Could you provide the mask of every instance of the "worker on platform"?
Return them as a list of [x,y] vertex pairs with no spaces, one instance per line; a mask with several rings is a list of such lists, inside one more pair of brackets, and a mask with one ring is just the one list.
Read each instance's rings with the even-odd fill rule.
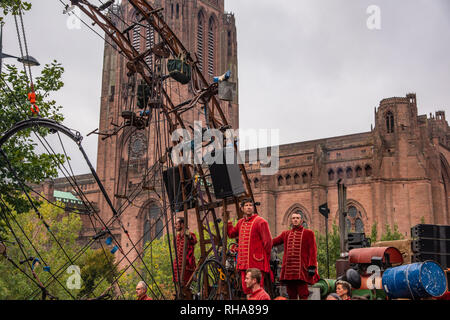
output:
[[270,274],[270,256],[272,245],[272,238],[268,223],[265,219],[259,216],[256,212],[254,203],[252,199],[248,198],[241,201],[241,209],[244,213],[244,217],[238,221],[234,228],[232,222],[228,222],[228,236],[231,238],[239,238],[238,249],[237,264],[236,268],[241,274],[243,292],[248,295],[252,293],[250,288],[247,287],[245,279],[246,275],[246,269],[255,268],[261,271],[262,275],[260,278],[260,286],[264,289],[264,278],[265,274]]
[[[190,232],[188,228],[185,228],[185,222],[183,217],[178,217],[175,224],[176,233],[176,237],[174,241],[174,244],[176,252],[176,256],[173,267],[174,271],[174,276],[173,280],[175,284],[179,284],[179,279],[178,277],[182,278],[182,288],[189,281],[195,271],[196,267],[196,263],[194,253],[195,246],[197,242],[197,239],[194,233]],[[183,262],[183,255],[184,251],[185,239],[187,239],[186,255],[185,270],[183,277],[181,277]],[[184,292],[185,298],[189,299],[191,295],[190,291],[187,290]]]
[[291,217],[292,229],[283,232],[277,237],[273,239],[273,246],[284,244],[284,253],[280,280],[286,287],[290,300],[306,300],[309,295],[308,284],[312,285],[318,281],[319,277],[317,267],[317,249],[314,232],[303,227],[302,217],[300,213],[294,212]]

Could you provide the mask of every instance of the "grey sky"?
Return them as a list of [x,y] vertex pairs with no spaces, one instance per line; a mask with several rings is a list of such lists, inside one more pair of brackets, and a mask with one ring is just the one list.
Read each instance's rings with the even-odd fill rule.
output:
[[[226,10],[234,13],[237,20],[240,93],[240,128],[279,128],[281,144],[369,131],[374,121],[374,109],[382,99],[412,92],[417,93],[420,114],[428,114],[437,110],[445,110],[450,118],[450,2],[446,0],[277,0],[225,0]],[[59,104],[64,106],[65,124],[80,131],[84,135],[98,127],[103,47],[103,41],[85,26],[78,30],[69,30],[66,25],[68,17],[62,14],[63,8],[59,1],[32,0],[33,10],[24,17],[30,53],[43,64],[55,59],[62,63],[66,71],[64,77],[65,86],[55,97]],[[4,53],[19,54],[14,22],[9,18],[4,30]],[[366,23],[370,15],[365,12],[370,5],[377,5],[381,10],[381,30],[368,30]],[[93,163],[96,163],[97,136],[92,136],[84,139],[84,145]],[[14,61],[9,59],[3,63]]]

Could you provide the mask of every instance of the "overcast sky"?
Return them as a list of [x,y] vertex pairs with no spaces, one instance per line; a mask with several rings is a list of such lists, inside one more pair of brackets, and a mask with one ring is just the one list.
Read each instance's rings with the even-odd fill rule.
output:
[[[444,109],[450,118],[450,1],[446,0],[255,0],[225,0],[225,8],[236,15],[238,39],[240,128],[280,129],[280,140],[282,144],[369,131],[374,121],[374,109],[382,99],[394,96],[404,96],[411,91],[417,93],[419,113],[424,114]],[[24,18],[30,54],[39,60],[43,66],[54,59],[63,64],[65,87],[54,97],[64,108],[65,124],[85,135],[98,127],[103,53],[104,42],[83,24],[80,30],[67,28],[68,16],[62,14],[63,7],[58,0],[31,0],[33,8]],[[3,53],[20,55],[13,18],[8,18],[4,30]],[[97,136],[89,136],[83,143],[92,162],[96,163]],[[380,11],[380,29],[368,29],[367,21],[376,27],[376,12],[366,10],[374,4]],[[3,63],[13,63],[12,59],[5,59]]]

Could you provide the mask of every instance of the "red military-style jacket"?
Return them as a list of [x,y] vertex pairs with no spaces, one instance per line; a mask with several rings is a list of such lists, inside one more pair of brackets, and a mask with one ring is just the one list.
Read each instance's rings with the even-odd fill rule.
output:
[[271,300],[269,294],[262,288],[259,289],[251,293],[247,300]]
[[[281,273],[280,280],[301,280],[313,285],[319,280],[319,276],[317,272],[317,250],[314,232],[306,229],[301,226],[298,226],[284,232],[273,240],[273,247],[284,243],[284,253]],[[312,277],[309,276],[307,270],[308,266],[316,266],[316,274]]]
[[[197,239],[194,233],[190,233],[190,237],[187,244],[186,264],[184,281],[187,281],[186,274],[190,275],[195,271],[196,265],[194,253],[195,244],[197,243]],[[179,271],[180,275],[182,271],[184,245],[185,237],[184,233],[178,233],[176,238],[176,242],[175,247],[176,247],[177,257],[175,261],[174,260],[174,282],[178,282],[178,274]],[[175,267],[177,264],[178,260],[178,272]]]
[[272,245],[272,238],[268,224],[266,220],[256,214],[255,214],[249,218],[245,218],[240,219],[235,227],[233,227],[232,223],[228,221],[228,236],[231,238],[239,237],[237,265],[237,270],[246,270],[249,268],[256,268],[267,273],[270,271],[270,256]]

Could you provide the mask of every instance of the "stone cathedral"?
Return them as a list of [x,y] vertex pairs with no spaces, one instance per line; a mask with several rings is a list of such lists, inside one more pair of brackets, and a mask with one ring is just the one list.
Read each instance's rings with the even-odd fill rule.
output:
[[[259,164],[247,164],[246,168],[256,200],[261,204],[257,211],[269,222],[273,236],[278,235],[288,227],[290,215],[294,212],[301,212],[309,229],[325,231],[325,222],[318,210],[319,205],[327,202],[331,211],[329,224],[338,223],[337,213],[338,209],[337,180],[341,179],[347,187],[348,212],[346,225],[350,231],[370,233],[372,223],[377,222],[378,234],[382,233],[387,225],[398,225],[400,232],[408,238],[410,228],[422,221],[433,224],[450,224],[450,129],[443,110],[431,115],[421,115],[415,93],[404,96],[383,99],[374,112],[375,126],[371,131],[279,146],[280,166],[278,173],[272,176],[261,176]],[[126,131],[107,140],[99,136],[98,144],[97,172],[116,208],[129,206],[121,221],[135,243],[151,228],[144,241],[152,239],[162,230],[163,222],[160,218],[160,201],[150,190],[131,204],[123,197],[142,179],[142,175],[156,159],[154,137],[146,136],[145,132],[131,134]],[[237,34],[234,15],[224,11],[224,0],[154,0],[154,8],[162,8],[165,20],[190,52],[195,54],[200,68],[209,82],[214,77],[231,69],[233,82],[238,82]],[[126,94],[129,83],[124,58],[109,44],[105,42],[99,131],[106,131],[114,124],[120,123],[122,111],[126,110]],[[91,175],[78,176],[79,184],[107,221],[112,214]],[[133,46],[140,51],[158,44],[159,38],[150,27],[136,24],[131,33]],[[239,106],[237,101],[222,102],[222,108],[234,129],[239,128]],[[135,20],[134,9],[123,4],[115,11],[124,21]],[[57,180],[52,185],[44,184],[44,191],[52,196],[68,188]],[[175,103],[182,103],[189,87],[172,86]],[[87,239],[95,235],[87,217],[82,217],[85,226],[82,237]],[[129,247],[128,239],[117,225],[112,231],[121,239],[123,249]],[[200,119],[200,115],[192,111],[184,116],[191,123]],[[147,64],[153,66],[156,62],[150,59]],[[117,18],[118,25],[124,22]]]

